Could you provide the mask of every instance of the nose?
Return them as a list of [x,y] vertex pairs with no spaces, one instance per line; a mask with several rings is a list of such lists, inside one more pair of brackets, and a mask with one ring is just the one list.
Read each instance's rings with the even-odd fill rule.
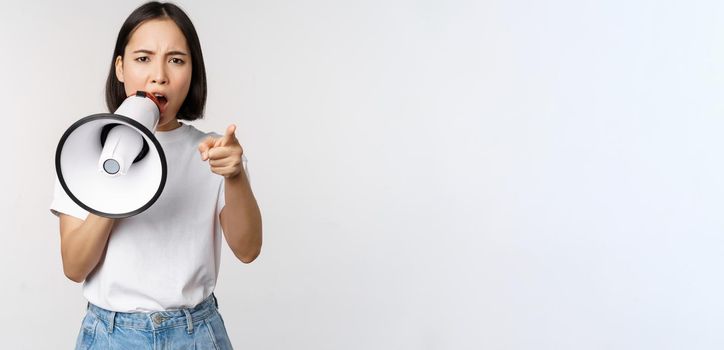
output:
[[156,66],[152,73],[151,78],[151,83],[155,84],[164,85],[168,83],[168,78],[165,69],[166,68],[162,65],[158,66]]

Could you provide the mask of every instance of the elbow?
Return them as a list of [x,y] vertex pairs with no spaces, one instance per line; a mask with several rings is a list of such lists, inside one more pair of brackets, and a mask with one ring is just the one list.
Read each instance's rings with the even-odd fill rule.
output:
[[77,283],[81,283],[85,280],[86,276],[80,273],[66,269],[64,269],[64,273],[67,278],[72,281]]
[[249,264],[255,260],[255,258],[239,258],[240,261],[245,264]]
[[249,264],[255,260],[260,255],[261,251],[261,242],[250,247],[248,246],[244,248],[232,249],[236,258],[245,264]]
[[261,228],[257,228],[259,229],[252,234],[248,234],[253,237],[251,240],[244,242],[230,242],[229,246],[237,259],[245,264],[249,264],[254,261],[260,255],[262,246],[262,235]]
[[260,254],[260,248],[252,252],[248,252],[243,254],[235,254],[238,260],[245,264],[249,264],[255,260]]
[[85,273],[81,270],[73,267],[70,263],[63,259],[63,271],[66,277],[70,280],[77,283],[81,283],[87,278],[87,273]]

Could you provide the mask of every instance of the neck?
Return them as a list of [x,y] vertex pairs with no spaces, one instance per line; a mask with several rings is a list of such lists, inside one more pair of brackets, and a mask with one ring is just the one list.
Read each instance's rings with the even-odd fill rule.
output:
[[176,119],[173,120],[163,125],[159,125],[156,129],[156,131],[170,131],[179,128],[182,124]]

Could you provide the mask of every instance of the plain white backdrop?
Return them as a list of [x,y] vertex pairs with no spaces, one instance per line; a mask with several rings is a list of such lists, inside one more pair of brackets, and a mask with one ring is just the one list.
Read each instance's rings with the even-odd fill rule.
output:
[[[196,24],[205,56],[209,85],[206,120],[195,123],[200,129],[222,133],[227,124],[236,123],[264,220],[263,254],[251,265],[239,264],[225,246],[217,294],[230,336],[237,349],[515,349],[724,349],[724,168],[721,155],[724,148],[724,5],[718,1],[593,0],[365,1],[188,1],[179,2]],[[125,18],[141,1],[3,1],[0,11],[0,102],[3,124],[0,211],[0,332],[5,349],[71,349],[85,308],[80,286],[63,277],[57,219],[48,211],[54,178],[53,156],[60,136],[76,119],[104,111],[103,88],[117,32]]]

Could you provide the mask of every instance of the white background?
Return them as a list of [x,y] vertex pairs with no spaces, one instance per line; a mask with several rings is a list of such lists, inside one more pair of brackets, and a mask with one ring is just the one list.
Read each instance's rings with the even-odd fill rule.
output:
[[[264,220],[263,254],[251,265],[239,264],[225,246],[217,295],[233,344],[244,349],[724,349],[724,204],[722,153],[724,124],[724,5],[718,1],[570,0],[426,1],[251,1],[182,1],[198,29],[207,65],[209,91],[206,120],[195,124],[203,130],[222,132],[229,123],[236,123]],[[80,286],[63,277],[57,219],[47,210],[52,196],[55,145],[66,128],[80,117],[104,111],[103,88],[117,33],[124,19],[141,2],[57,1],[5,1],[0,9],[0,105],[3,124],[0,211],[0,332],[6,349],[72,349],[85,307]]]

